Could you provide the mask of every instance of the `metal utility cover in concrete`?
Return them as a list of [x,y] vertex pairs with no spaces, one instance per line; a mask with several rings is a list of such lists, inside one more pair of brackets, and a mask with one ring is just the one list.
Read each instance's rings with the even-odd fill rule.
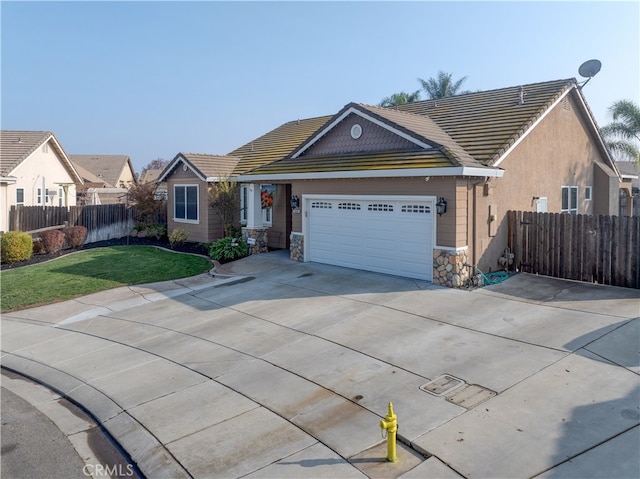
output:
[[446,398],[449,401],[457,405],[470,409],[487,400],[497,395],[496,392],[487,389],[477,385],[468,385],[465,387],[458,390],[451,396]]
[[464,385],[465,381],[447,374],[444,374],[420,386],[420,389],[430,394],[441,397]]

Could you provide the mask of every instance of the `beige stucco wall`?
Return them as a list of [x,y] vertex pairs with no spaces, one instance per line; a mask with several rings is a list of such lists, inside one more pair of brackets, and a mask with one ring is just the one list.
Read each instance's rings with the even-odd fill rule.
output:
[[8,212],[11,206],[16,205],[16,192],[18,188],[24,188],[24,206],[37,206],[37,188],[48,189],[57,193],[51,202],[47,197],[44,206],[65,206],[64,189],[61,196],[59,191],[62,187],[57,183],[74,183],[68,187],[66,206],[76,206],[76,187],[74,179],[63,164],[64,160],[60,158],[50,141],[41,146],[11,172],[10,176],[16,178],[16,182],[3,186],[2,207],[0,230],[7,231],[8,227]]
[[128,163],[123,169],[116,183],[117,184],[113,186],[119,187],[130,188],[135,183],[134,173]]
[[[561,196],[562,186],[578,186],[578,214],[597,214],[596,203],[609,204],[610,182],[617,182],[617,178],[598,179],[598,168],[594,166],[596,162],[605,162],[590,133],[586,121],[577,113],[575,104],[571,96],[560,102],[521,142],[499,165],[505,172],[503,178],[491,180],[488,184],[470,184],[475,201],[475,226],[471,214],[469,228],[476,239],[472,259],[484,272],[498,269],[497,261],[507,246],[507,210],[536,211],[536,197],[547,197],[547,212],[561,212]],[[592,200],[585,200],[586,186],[592,186]],[[490,221],[490,214],[496,214],[495,222]],[[557,135],[561,130],[562,138]]]

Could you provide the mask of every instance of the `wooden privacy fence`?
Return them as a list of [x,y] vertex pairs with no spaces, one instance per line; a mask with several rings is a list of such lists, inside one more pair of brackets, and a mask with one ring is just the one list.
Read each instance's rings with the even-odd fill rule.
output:
[[508,223],[508,245],[515,257],[514,265],[521,271],[561,278],[625,287],[640,288],[640,218],[596,215],[580,215],[510,211],[507,213]]
[[12,206],[9,213],[9,230],[16,231],[33,232],[54,227],[58,227],[79,225],[87,227],[87,236],[86,243],[101,241],[123,237],[128,235],[134,226],[135,210],[123,204],[110,204],[106,205],[97,205],[62,207]]

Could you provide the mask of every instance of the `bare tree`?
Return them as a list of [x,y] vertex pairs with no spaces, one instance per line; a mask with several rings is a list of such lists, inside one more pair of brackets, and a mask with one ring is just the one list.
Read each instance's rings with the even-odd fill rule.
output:
[[209,190],[209,203],[212,207],[222,222],[225,236],[233,236],[236,232],[235,221],[239,208],[240,199],[239,194],[239,184],[227,178],[214,183]]

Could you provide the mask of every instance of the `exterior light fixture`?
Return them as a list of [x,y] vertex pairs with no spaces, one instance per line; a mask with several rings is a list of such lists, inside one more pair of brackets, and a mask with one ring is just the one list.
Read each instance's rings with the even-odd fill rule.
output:
[[446,200],[442,197],[440,197],[438,201],[435,206],[436,206],[436,211],[439,216],[440,216],[445,213],[447,208],[447,204]]
[[297,195],[295,195],[291,198],[290,203],[291,209],[295,210],[299,208],[300,204],[300,201]]

